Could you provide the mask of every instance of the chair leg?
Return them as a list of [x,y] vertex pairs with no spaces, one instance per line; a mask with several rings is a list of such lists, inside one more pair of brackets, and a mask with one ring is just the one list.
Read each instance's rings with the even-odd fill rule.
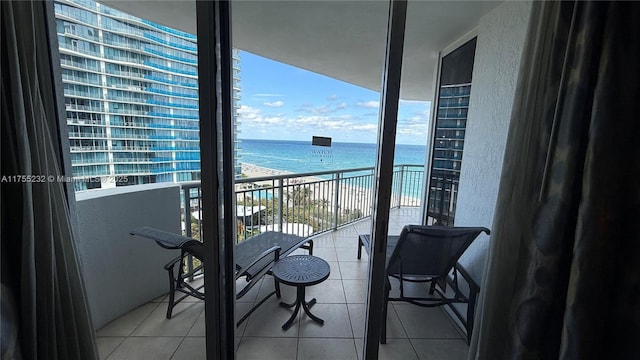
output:
[[358,236],[358,244],[357,259],[359,260],[361,259],[361,255],[362,249],[363,244],[360,238],[360,236]]
[[387,320],[387,316],[389,297],[390,289],[386,284],[385,288],[385,292],[383,304],[382,324],[381,333],[380,343],[382,344],[386,344],[387,336],[386,338]]
[[467,339],[467,343],[469,346],[471,338],[474,325],[475,307],[477,296],[477,292],[471,291],[467,305],[467,314],[466,325]]
[[176,282],[174,274],[174,266],[172,265],[168,270],[170,286],[168,306],[166,316],[167,319],[171,319],[172,314],[172,310],[175,304],[174,305],[175,295],[175,282]]
[[281,297],[281,293],[279,281],[274,277],[275,293],[277,298],[280,299]]

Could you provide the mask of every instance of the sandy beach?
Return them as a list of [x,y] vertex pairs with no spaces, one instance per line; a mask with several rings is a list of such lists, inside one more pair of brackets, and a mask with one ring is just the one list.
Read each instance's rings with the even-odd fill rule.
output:
[[[338,202],[343,209],[354,210],[360,210],[365,216],[371,214],[372,203],[372,189],[367,187],[355,186],[343,183],[341,183],[339,188],[338,197]],[[324,200],[331,204],[335,202],[334,181],[326,181],[320,178],[308,176],[304,177],[289,178],[285,185],[303,185],[310,190],[314,200],[320,201]],[[286,175],[291,173],[259,166],[254,164],[241,163],[243,178],[247,181],[253,178],[267,177],[279,175]],[[236,185],[236,189],[249,189],[253,188],[253,184],[260,186],[272,186],[272,181],[268,180],[251,182]],[[402,196],[402,203],[408,206],[420,206],[420,200],[412,197]],[[393,199],[397,199],[397,194]]]

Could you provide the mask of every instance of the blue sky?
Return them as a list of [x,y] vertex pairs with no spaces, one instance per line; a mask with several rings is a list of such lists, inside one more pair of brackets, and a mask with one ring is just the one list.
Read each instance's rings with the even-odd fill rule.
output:
[[[377,135],[379,93],[315,73],[257,56],[243,51],[241,55],[241,97],[239,114],[241,139],[302,140],[311,140],[312,136],[327,136],[338,142],[376,143]],[[426,140],[430,107],[429,102],[401,101],[398,118],[397,143],[424,145]]]

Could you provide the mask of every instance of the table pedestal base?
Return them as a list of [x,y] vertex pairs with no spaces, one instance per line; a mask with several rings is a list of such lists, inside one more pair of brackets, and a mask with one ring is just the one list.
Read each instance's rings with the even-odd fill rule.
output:
[[324,320],[321,319],[314,315],[310,312],[310,308],[316,303],[315,297],[308,302],[305,301],[305,286],[297,286],[297,293],[296,300],[291,304],[283,302],[279,302],[281,306],[290,308],[295,306],[293,313],[286,323],[282,327],[283,330],[287,330],[291,326],[299,311],[301,306],[305,313],[313,320],[321,324],[324,324]]

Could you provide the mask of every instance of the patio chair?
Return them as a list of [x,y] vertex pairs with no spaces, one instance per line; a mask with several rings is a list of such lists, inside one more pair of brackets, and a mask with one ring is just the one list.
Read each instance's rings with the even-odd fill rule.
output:
[[[473,279],[457,261],[473,241],[484,231],[488,236],[491,231],[482,227],[447,227],[410,225],[404,227],[393,251],[388,258],[386,269],[385,304],[383,315],[383,322],[381,343],[386,343],[386,316],[388,301],[404,301],[418,306],[429,307],[448,305],[465,327],[468,342],[470,341],[473,325],[476,299],[479,292],[479,287]],[[412,297],[404,295],[404,281],[429,283],[429,297]],[[391,285],[389,277],[399,279],[399,297],[390,297]],[[457,308],[450,305],[456,303],[467,303],[467,309],[466,318],[462,316]],[[466,282],[468,289],[468,296],[461,290],[458,277],[459,273]]]
[[[148,227],[140,227],[130,232],[131,235],[135,235],[153,240],[160,246],[167,249],[177,249],[181,250],[181,254],[163,267],[168,272],[169,280],[169,301],[166,315],[167,319],[171,319],[173,307],[190,295],[203,301],[205,297],[203,289],[204,285],[194,287],[186,280],[202,274],[205,258],[203,244],[198,240],[168,232]],[[281,257],[287,256],[298,248],[308,249],[309,254],[313,254],[313,241],[299,236],[274,232],[265,232],[245,240],[234,247],[234,256],[236,269],[235,276],[236,280],[244,278],[246,283],[236,294],[236,299],[240,299],[252,289],[264,275],[270,273],[272,265]],[[280,299],[280,290],[278,282],[274,280],[275,289],[263,298],[247,313],[236,323],[238,327],[254,311],[274,294]],[[199,265],[190,270],[185,265],[189,254],[200,261]],[[176,291],[185,294],[175,299]]]
[[[476,300],[479,292],[479,287],[473,279],[457,261],[473,241],[484,231],[489,236],[490,230],[483,227],[453,227],[406,225],[399,236],[389,236],[387,247],[385,292],[381,339],[381,343],[386,343],[386,331],[387,309],[389,301],[404,301],[418,306],[429,307],[448,305],[465,328],[468,343],[471,337]],[[404,282],[417,283],[425,283],[428,287],[428,297],[414,297],[405,294]],[[360,235],[358,241],[358,259],[363,246],[369,253],[370,243],[370,235]],[[391,287],[390,277],[399,280],[399,297],[390,297]],[[453,304],[462,303],[467,304],[466,319]],[[459,275],[465,280],[466,286],[460,286]]]

